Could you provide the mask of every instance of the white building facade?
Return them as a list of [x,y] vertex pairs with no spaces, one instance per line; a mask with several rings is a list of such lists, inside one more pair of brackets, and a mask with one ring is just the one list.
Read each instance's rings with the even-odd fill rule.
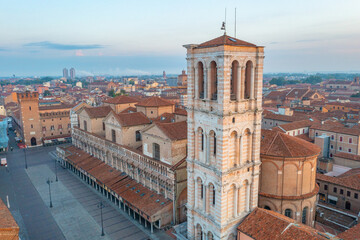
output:
[[188,183],[187,224],[187,238],[204,240],[219,239],[236,239],[236,229],[240,222],[258,203],[258,190],[260,159],[261,121],[262,111],[262,85],[264,52],[262,47],[223,35],[217,38],[199,45],[184,45],[187,50],[188,82],[188,99],[187,103],[188,119],[188,152],[187,161]]

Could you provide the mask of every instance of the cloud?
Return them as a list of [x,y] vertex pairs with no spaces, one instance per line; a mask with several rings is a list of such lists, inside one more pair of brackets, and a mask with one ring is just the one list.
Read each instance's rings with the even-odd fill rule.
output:
[[76,50],[75,52],[75,56],[84,56],[84,54],[82,50]]
[[295,41],[299,43],[302,42],[312,42],[319,41],[319,39],[303,39],[305,40],[301,40]]
[[77,45],[67,44],[63,44],[55,43],[48,41],[45,41],[41,42],[35,42],[24,44],[25,47],[40,47],[49,49],[62,50],[76,50],[93,49],[97,49],[104,48],[104,46],[103,45],[95,44],[88,44],[90,45],[83,44]]

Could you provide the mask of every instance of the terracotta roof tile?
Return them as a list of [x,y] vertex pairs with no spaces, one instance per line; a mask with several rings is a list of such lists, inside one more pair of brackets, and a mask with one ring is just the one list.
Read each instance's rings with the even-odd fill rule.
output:
[[[312,120],[299,120],[301,121],[296,121],[289,123],[283,124],[277,127],[275,127],[281,130],[289,131],[312,126],[315,122]],[[275,130],[275,128],[273,129]]]
[[342,186],[356,190],[360,190],[360,168],[355,168],[357,169],[352,169],[339,176],[335,177],[328,176],[323,174],[317,173],[316,178],[319,180],[332,183],[337,185]]
[[344,232],[343,232],[336,236],[338,237],[345,240],[360,240],[360,223],[358,223],[358,224],[349,229]]
[[129,107],[120,112],[121,113],[129,113],[136,112],[137,111],[135,107]]
[[213,47],[225,45],[236,46],[257,47],[256,45],[248,42],[231,37],[226,35],[222,35],[222,36],[216,38],[200,44],[196,47],[199,48]]
[[338,153],[334,153],[333,156],[336,157],[344,158],[349,159],[356,161],[360,161],[360,155],[358,155],[342,152],[336,152]]
[[140,112],[135,112],[133,113],[123,113],[117,114],[113,113],[117,116],[116,117],[120,123],[123,127],[134,126],[146,124],[150,124],[151,122],[146,116],[144,113]]
[[172,140],[178,140],[187,139],[187,122],[185,121],[180,121],[182,122],[168,123],[155,123],[157,127],[159,127],[160,130]]
[[64,109],[71,109],[76,105],[74,104],[58,104],[60,105],[44,106],[39,106],[39,111],[46,110]]
[[153,107],[168,106],[172,106],[175,104],[172,102],[159,97],[149,97],[151,98],[147,98],[140,102],[136,104],[136,106]]
[[0,199],[0,234],[2,237],[1,233],[3,229],[19,229],[19,227],[16,222],[11,213],[7,207],[3,202],[1,198]]
[[360,129],[356,128],[348,128],[342,125],[342,126],[337,122],[334,123],[330,121],[329,121],[324,124],[318,123],[311,126],[310,129],[326,131],[330,132],[341,133],[355,136],[359,136],[360,134]]
[[175,110],[175,114],[178,115],[188,116],[187,115],[187,111],[185,109],[177,108]]
[[104,103],[117,104],[122,104],[135,103],[139,102],[139,100],[133,97],[122,95],[118,96],[117,96],[113,98],[110,98],[104,101]]
[[295,240],[293,239],[302,240],[316,240],[335,239],[330,236],[320,232],[315,229],[305,225],[297,223],[292,219],[278,213],[260,208],[256,208],[241,222],[237,229],[241,232],[254,239],[259,240]]
[[90,118],[103,118],[107,116],[112,110],[113,109],[109,106],[99,106],[101,107],[84,108],[87,113],[88,114]]
[[289,158],[294,157],[298,157],[313,156],[319,154],[321,150],[317,145],[308,142],[299,138],[294,137],[277,131],[266,130],[262,130],[261,134],[262,136],[260,153],[263,155],[275,156],[280,157],[287,157]]

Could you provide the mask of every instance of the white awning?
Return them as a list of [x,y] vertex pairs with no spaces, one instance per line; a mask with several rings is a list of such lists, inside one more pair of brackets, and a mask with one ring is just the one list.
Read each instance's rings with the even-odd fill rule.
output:
[[328,195],[328,199],[335,201],[338,201],[338,198],[334,196],[330,195]]

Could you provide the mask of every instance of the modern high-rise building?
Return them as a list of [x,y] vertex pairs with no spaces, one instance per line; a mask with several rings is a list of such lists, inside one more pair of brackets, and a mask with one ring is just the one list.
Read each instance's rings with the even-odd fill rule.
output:
[[188,190],[187,235],[188,239],[217,239],[236,240],[236,229],[241,221],[251,211],[257,207],[259,178],[262,104],[262,88],[264,48],[238,39],[224,35],[199,45],[193,44],[184,46],[187,50],[188,82],[188,154],[187,158]]
[[74,80],[76,76],[75,73],[75,69],[74,68],[70,68],[70,76],[71,80]]
[[63,76],[64,78],[68,78],[69,77],[69,73],[67,68],[64,68],[63,71]]

